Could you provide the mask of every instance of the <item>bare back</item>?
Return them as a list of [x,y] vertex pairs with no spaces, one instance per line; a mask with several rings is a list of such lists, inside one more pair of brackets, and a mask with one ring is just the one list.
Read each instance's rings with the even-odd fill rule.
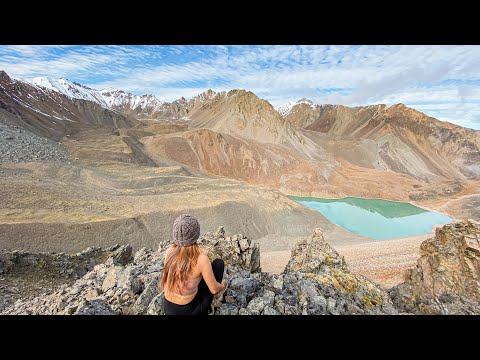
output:
[[[192,301],[197,293],[198,289],[198,285],[202,279],[202,275],[201,262],[197,261],[190,275],[189,275],[185,284],[183,284],[182,291],[181,293],[177,293],[174,289],[169,289],[166,284],[165,291],[165,298],[171,302],[181,305],[187,304]],[[168,248],[165,254],[165,262],[167,262],[168,257],[170,253],[171,248]],[[206,256],[205,254],[201,253],[199,259],[201,255]]]

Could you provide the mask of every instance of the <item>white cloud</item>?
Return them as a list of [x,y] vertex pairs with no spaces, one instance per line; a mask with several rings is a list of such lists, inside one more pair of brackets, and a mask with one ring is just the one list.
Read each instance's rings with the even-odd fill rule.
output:
[[305,97],[320,103],[339,103],[347,105],[363,105],[375,103],[405,103],[436,117],[463,125],[480,127],[478,114],[480,106],[480,46],[303,46],[185,46],[155,47],[101,46],[69,47],[58,54],[54,53],[55,47],[23,46],[0,46],[0,67],[14,77],[25,78],[42,75],[69,78],[95,88],[114,87],[139,94],[150,93],[156,94],[163,100],[171,100],[182,96],[190,97],[208,88],[219,89],[245,88],[270,101],[275,105]]

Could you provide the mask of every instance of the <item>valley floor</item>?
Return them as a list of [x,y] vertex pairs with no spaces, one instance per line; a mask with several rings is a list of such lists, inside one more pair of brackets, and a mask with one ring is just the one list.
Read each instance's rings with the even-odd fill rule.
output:
[[[114,162],[90,163],[81,161],[8,164],[0,164],[0,248],[13,250],[71,252],[83,251],[88,246],[107,246],[130,243],[136,249],[143,247],[156,248],[160,240],[169,238],[172,221],[179,213],[189,212],[200,218],[203,231],[213,231],[222,224],[227,233],[242,233],[260,243],[262,271],[281,272],[289,259],[291,250],[296,241],[309,235],[314,228],[321,227],[326,240],[344,256],[352,271],[365,276],[386,287],[401,283],[404,270],[413,267],[419,255],[419,246],[429,235],[382,241],[373,241],[369,238],[351,233],[331,223],[320,214],[293,201],[279,191],[218,177],[192,174],[184,166],[169,164],[153,167]],[[457,219],[468,218],[480,220],[480,183],[471,181],[460,193],[448,197],[435,197],[413,203],[425,208],[444,212]]]

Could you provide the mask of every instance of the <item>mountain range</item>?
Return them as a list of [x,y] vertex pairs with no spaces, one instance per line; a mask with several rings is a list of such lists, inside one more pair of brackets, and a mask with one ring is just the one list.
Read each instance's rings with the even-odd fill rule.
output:
[[[327,241],[336,246],[360,245],[373,240],[350,232],[332,223],[321,214],[290,199],[289,195],[337,198],[346,196],[407,201],[424,208],[443,212],[456,219],[467,218],[480,221],[480,132],[435,119],[402,104],[388,106],[381,104],[359,107],[315,103],[305,98],[276,108],[250,91],[241,89],[219,92],[208,90],[192,98],[165,102],[152,95],[134,95],[118,89],[96,90],[65,79],[36,78],[29,82],[17,80],[0,70],[0,248],[13,250],[71,252],[81,251],[90,246],[111,246],[118,243],[131,244],[135,250],[145,247],[156,248],[160,239],[170,239],[172,223],[179,213],[189,213],[201,219],[202,231],[213,231],[220,225],[259,241],[266,269],[278,270],[284,257],[299,238],[320,227]],[[395,269],[375,270],[376,280],[392,284],[402,277],[400,272],[413,264],[415,249],[399,251]]]
[[454,188],[462,190],[467,182],[480,180],[480,132],[435,119],[402,104],[353,107],[338,105],[317,105],[306,98],[274,108],[270,103],[245,90],[233,90],[226,92],[216,92],[209,90],[190,99],[182,98],[172,102],[164,102],[151,95],[138,96],[116,89],[95,90],[64,78],[57,80],[46,77],[36,77],[29,83],[12,79],[4,72],[0,72],[0,111],[16,123],[36,133],[59,140],[66,136],[96,127],[115,128],[124,142],[141,150],[143,158],[148,157],[150,162],[172,161],[204,174],[217,175],[275,188],[287,194],[322,196],[367,196],[403,200],[414,197],[434,184],[463,184]]
[[[232,274],[231,289],[219,313],[285,313],[289,314],[312,313],[478,313],[478,223],[480,219],[480,132],[437,120],[402,104],[352,107],[332,104],[317,104],[305,98],[276,107],[244,88],[220,92],[208,90],[192,98],[165,102],[152,95],[136,95],[117,89],[97,90],[68,80],[40,77],[28,82],[17,80],[0,70],[0,275],[0,312],[7,308],[9,313],[159,313],[156,281],[163,265],[155,261],[171,238],[171,224],[180,213],[189,213],[199,219],[205,245],[226,251],[218,255],[230,263],[248,265],[247,270]],[[375,242],[370,238],[347,231],[319,213],[294,201],[289,195],[337,198],[346,196],[407,201],[426,209],[450,214],[455,223],[436,229],[436,236],[424,241],[419,237]],[[376,284],[395,287],[388,293]],[[255,294],[244,295],[256,283]],[[346,267],[345,258],[352,265],[352,272]],[[456,222],[465,217],[473,221]],[[224,227],[233,235],[226,237]]]

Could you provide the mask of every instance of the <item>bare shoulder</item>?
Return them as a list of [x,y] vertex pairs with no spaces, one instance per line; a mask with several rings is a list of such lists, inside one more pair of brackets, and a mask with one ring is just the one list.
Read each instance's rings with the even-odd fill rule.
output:
[[197,263],[201,266],[205,266],[206,264],[210,264],[210,261],[208,257],[205,253],[201,252],[198,257]]

